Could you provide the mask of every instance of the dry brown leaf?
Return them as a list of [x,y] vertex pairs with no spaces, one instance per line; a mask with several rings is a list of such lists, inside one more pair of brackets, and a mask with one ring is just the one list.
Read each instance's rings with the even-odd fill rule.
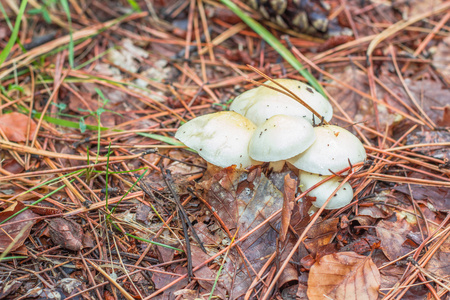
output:
[[[38,215],[29,210],[25,210],[25,211],[7,221],[6,223],[2,225],[0,232],[0,252],[2,252],[12,243],[14,239],[19,238],[10,250],[12,252],[21,247],[26,239],[27,239],[32,227],[36,222],[36,218]],[[25,208],[25,205],[20,202],[17,202],[12,205],[0,213],[0,222],[5,220],[14,214],[21,210]]]
[[283,202],[282,215],[281,222],[280,237],[279,236],[280,241],[284,241],[289,227],[291,216],[292,209],[294,204],[293,201],[294,201],[297,188],[297,180],[291,177],[290,174],[287,174],[284,179],[284,195]]
[[415,225],[416,219],[412,215],[406,214],[397,213],[390,218],[386,220],[382,220],[377,224],[376,229],[377,235],[381,242],[381,247],[384,253],[389,260],[394,260],[401,256],[402,256],[414,249],[405,245],[404,243],[407,239],[407,235],[411,232],[417,231],[418,230]]
[[450,274],[450,237],[448,237],[439,248],[437,252],[434,254],[425,267],[425,269],[433,274],[433,276],[442,277],[448,277]]
[[310,271],[307,294],[310,300],[321,299],[341,299],[350,300],[355,299],[360,300],[365,299],[369,300],[378,298],[378,292],[380,285],[380,273],[370,257],[359,255],[353,252],[342,252],[324,256],[313,265]]
[[68,220],[60,218],[57,218],[49,221],[49,230],[50,236],[53,242],[63,248],[74,251],[80,251],[83,247],[83,242],[82,244],[83,236],[83,231],[80,225],[72,220]]
[[[167,269],[163,269],[159,267],[153,267],[154,271],[151,277],[154,284],[154,288],[157,290],[164,288],[175,280],[180,277],[176,275],[184,275],[187,273],[187,269],[180,265],[175,266],[177,267]],[[170,299],[168,295],[173,295],[173,293],[185,287],[188,283],[188,279],[184,278],[164,291],[163,296],[165,296],[159,299]],[[173,275],[169,273],[174,273]]]
[[[415,132],[407,136],[407,141],[406,145],[429,144],[440,143],[444,143],[450,141],[450,133],[445,130],[435,131],[421,131]],[[436,146],[429,147],[422,147],[412,148],[411,151],[421,153],[439,159],[446,160],[450,160],[450,147]]]
[[450,74],[450,46],[449,48],[450,42],[450,36],[447,36],[447,37],[443,39],[441,43],[436,47],[436,51],[433,56],[433,64],[436,68],[443,76],[444,80],[448,80],[446,81],[449,82]]
[[[6,136],[9,141],[16,142],[25,142],[27,135],[27,129],[28,123],[30,119],[26,115],[16,112],[11,112],[13,113],[5,114],[0,116],[0,128]],[[30,122],[30,135],[29,140],[33,139],[36,127],[36,123],[32,120]]]
[[[211,292],[217,273],[206,266],[204,266],[196,271],[194,271],[194,275],[198,278],[208,279],[210,280],[198,280],[199,285],[203,287],[208,293],[212,293]],[[192,262],[194,268],[202,264],[202,263],[210,258],[210,256],[202,251],[199,247],[193,246],[191,247],[192,257]],[[219,281],[215,287],[213,295],[221,298],[222,299],[226,299],[226,288],[223,283]]]
[[[426,200],[432,203],[435,209],[442,212],[446,212],[450,211],[450,188],[446,187],[442,187],[426,186],[414,184],[410,185],[402,184],[394,188],[398,191],[406,195],[410,195],[411,192],[415,200]],[[425,179],[429,179],[432,177],[416,172],[412,173],[407,176],[411,178]]]
[[[281,209],[284,197],[280,191],[258,168],[249,173],[244,170],[237,170],[231,166],[216,173],[208,180],[202,183],[205,193],[204,197],[212,206],[232,235],[239,228],[236,239],[244,235],[264,221],[275,212]],[[232,249],[224,266],[221,278],[228,290],[234,300],[245,294],[254,278],[254,273],[249,271],[248,263],[252,264],[252,269],[258,272],[266,262],[268,258],[276,251],[276,240],[279,234],[274,228],[278,219],[272,221],[272,226],[267,224],[254,232],[244,241],[239,244],[246,258],[245,262],[241,255]],[[282,174],[282,186],[286,174]]]
[[23,282],[14,279],[12,280],[7,281],[1,286],[0,291],[0,299],[3,299],[10,295],[14,293],[22,286]]

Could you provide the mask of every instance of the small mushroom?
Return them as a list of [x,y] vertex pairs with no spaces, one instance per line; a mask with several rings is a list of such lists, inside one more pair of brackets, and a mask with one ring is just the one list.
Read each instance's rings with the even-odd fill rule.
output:
[[[304,106],[289,96],[267,87],[263,86],[258,87],[247,91],[236,97],[230,107],[231,110],[241,114],[249,119],[258,126],[265,122],[271,117],[275,115],[286,115],[303,117],[311,123],[313,122],[313,113]],[[328,100],[310,86],[300,81],[289,79],[275,79],[276,82],[282,85],[298,96],[302,100],[310,106],[327,121],[331,120],[333,112],[332,107]],[[269,81],[264,84],[283,90],[273,82]],[[321,122],[320,118],[314,115],[314,122],[317,124]]]
[[352,165],[366,160],[366,153],[364,147],[358,138],[350,132],[345,129],[338,126],[330,125],[314,127],[316,141],[306,151],[288,160],[292,164],[297,168],[301,170],[317,174],[326,175],[330,175],[343,169],[349,166],[349,161]]
[[[315,197],[316,199],[312,204],[316,207],[320,208],[326,201],[330,196],[333,191],[341,184],[342,178],[338,177],[334,177],[325,182],[308,193],[307,195],[311,197]],[[328,209],[336,209],[341,208],[345,206],[350,203],[353,197],[353,190],[350,184],[347,181],[333,196],[330,200],[325,208]],[[329,176],[322,176],[317,174],[305,172],[301,172],[300,179],[300,190],[305,191],[321,181],[327,178]]]
[[273,164],[274,171],[280,171],[282,168],[286,159],[293,157],[304,151],[314,142],[315,138],[314,130],[311,124],[302,117],[282,115],[275,115],[259,126],[254,132],[250,140],[249,147],[249,153],[250,157],[258,161],[271,162],[281,161],[279,164]]
[[256,127],[251,121],[236,112],[225,111],[205,115],[195,118],[179,127],[175,135],[176,138],[192,149],[198,152],[198,154],[208,162],[219,167],[227,167],[233,165],[241,168],[245,168],[253,164],[258,163],[251,159],[248,153],[248,147],[250,139]]

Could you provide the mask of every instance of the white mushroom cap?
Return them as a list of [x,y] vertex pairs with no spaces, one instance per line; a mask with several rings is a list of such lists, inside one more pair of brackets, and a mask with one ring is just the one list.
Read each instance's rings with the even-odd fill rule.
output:
[[254,132],[250,141],[249,148],[249,154],[251,158],[260,161],[269,162],[285,160],[294,156],[302,152],[312,145],[315,140],[314,130],[311,124],[303,118],[297,116],[275,115],[259,126]]
[[[249,90],[236,97],[229,109],[235,111],[246,117],[258,126],[262,124],[272,116],[281,114],[302,117],[312,123],[313,113],[301,104],[289,96],[264,86],[259,87]],[[328,100],[323,97],[320,93],[310,86],[300,81],[289,79],[276,79],[274,80],[287,88],[315,110],[318,113],[323,116],[327,122],[332,118],[333,110],[331,105]],[[275,87],[282,90],[279,86],[269,80],[266,85]],[[321,120],[316,116],[313,117],[317,125]]]
[[309,172],[324,175],[332,175],[330,171],[337,172],[349,166],[349,161],[353,164],[365,161],[366,157],[365,149],[359,139],[354,135],[345,129],[338,126],[330,125],[314,127],[316,141],[306,151],[290,159],[289,162],[299,169]]
[[251,137],[256,127],[250,120],[235,112],[224,111],[201,116],[194,119],[180,126],[175,136],[179,140],[192,149],[197,151],[199,155],[211,164],[222,167],[227,167],[233,165],[244,168],[256,163],[248,156],[248,145]]
[[[335,177],[315,188],[307,194],[311,197],[316,197],[316,200],[312,204],[315,206],[320,208],[326,201],[330,196],[335,189],[341,184],[342,178],[338,177]],[[337,192],[329,202],[326,207],[326,209],[337,209],[345,206],[350,203],[353,197],[353,190],[350,184],[347,181]],[[329,176],[319,176],[321,175],[306,172],[302,172],[300,176],[300,190],[305,191],[321,181],[327,178]]]

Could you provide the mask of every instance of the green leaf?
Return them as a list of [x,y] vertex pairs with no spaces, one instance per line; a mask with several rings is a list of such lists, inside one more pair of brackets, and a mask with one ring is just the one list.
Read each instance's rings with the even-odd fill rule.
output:
[[84,133],[85,132],[87,127],[85,123],[84,118],[81,118],[79,121],[79,129],[81,133]]
[[51,24],[52,23],[50,15],[47,9],[43,9],[41,10],[42,16],[47,24]]
[[36,15],[42,13],[42,10],[44,9],[40,8],[35,8],[28,10],[27,14],[28,13],[30,15]]
[[160,135],[147,133],[136,133],[139,135],[150,138],[166,143],[170,145],[179,146],[184,146],[184,144],[178,141],[173,138],[168,137]]
[[8,86],[8,91],[15,90],[22,92],[24,92],[24,90],[21,86],[14,84],[12,84]]

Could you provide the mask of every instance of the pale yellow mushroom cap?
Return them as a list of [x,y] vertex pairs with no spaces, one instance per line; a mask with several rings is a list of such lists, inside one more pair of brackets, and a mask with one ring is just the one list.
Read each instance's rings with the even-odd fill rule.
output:
[[[330,196],[334,190],[338,187],[343,179],[339,177],[334,177],[317,187],[310,191],[307,195],[311,197],[316,197],[316,200],[312,204],[315,206],[320,208],[326,201]],[[347,181],[333,196],[330,200],[325,209],[336,209],[341,208],[345,206],[350,203],[353,198],[353,190],[350,184]],[[305,191],[321,181],[327,178],[329,176],[321,176],[317,174],[305,172],[301,172],[300,179],[300,190]]]
[[366,153],[364,147],[358,138],[350,132],[345,129],[338,126],[330,125],[325,125],[314,128],[316,140],[306,151],[288,160],[292,164],[298,169],[313,173],[324,175],[330,175],[334,172],[337,172],[349,166],[349,160],[352,165],[366,160]]
[[[235,111],[251,120],[255,124],[259,126],[271,117],[275,115],[282,115],[299,116],[304,118],[311,123],[313,119],[313,113],[301,104],[289,96],[264,86],[261,86],[247,91],[236,97],[229,109]],[[327,121],[332,118],[333,110],[331,105],[328,100],[323,97],[320,93],[310,86],[300,81],[289,79],[275,79],[275,81],[286,87],[295,94],[302,100],[309,105]],[[279,86],[269,80],[266,85],[275,87],[282,90]],[[321,120],[314,115],[315,124],[319,124]]]
[[192,149],[198,152],[199,155],[211,164],[221,167],[227,167],[233,165],[244,168],[256,163],[255,161],[251,159],[248,153],[248,147],[250,139],[256,127],[251,121],[236,112],[225,111],[205,115],[195,118],[179,127],[176,133],[175,137]]
[[302,152],[312,145],[315,140],[314,130],[311,124],[302,117],[282,115],[275,115],[259,126],[254,132],[250,141],[249,148],[250,157],[259,161],[270,162],[288,159]]

